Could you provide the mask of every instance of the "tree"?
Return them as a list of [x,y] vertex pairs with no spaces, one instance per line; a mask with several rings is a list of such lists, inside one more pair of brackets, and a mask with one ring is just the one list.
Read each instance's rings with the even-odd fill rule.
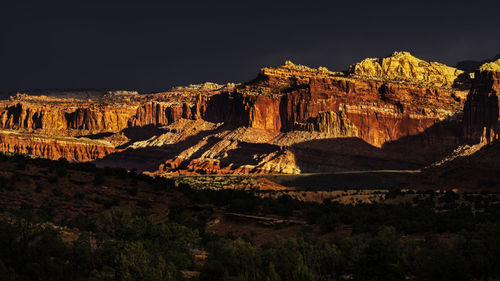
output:
[[268,271],[266,279],[266,281],[281,281],[281,279],[277,272],[276,271],[274,267],[273,263],[269,263],[268,267]]
[[172,263],[168,263],[160,256],[149,254],[144,248],[142,242],[127,242],[120,247],[120,251],[115,258],[116,270],[116,280],[121,281],[134,281],[138,280],[145,281],[163,281],[176,280],[178,274],[175,267]]
[[301,263],[299,263],[292,273],[292,277],[291,280],[294,281],[312,281],[316,280],[314,275],[309,269],[307,266]]
[[364,245],[358,258],[354,263],[354,276],[356,280],[404,280],[404,275],[401,271],[398,265],[399,260],[398,251],[398,239],[396,231],[393,227],[384,227],[373,237],[368,239]]
[[114,239],[118,238],[124,234],[129,226],[131,225],[133,220],[130,211],[118,207],[114,207],[104,212],[97,218],[96,223],[96,227],[97,231],[107,235]]
[[261,260],[257,249],[250,243],[239,238],[235,240],[222,240],[215,242],[210,245],[211,251],[207,263],[200,276],[200,280],[239,280],[258,281],[265,280],[263,276],[263,269],[261,266]]
[[418,280],[423,281],[463,281],[470,280],[470,274],[468,266],[465,261],[464,257],[457,251],[449,248],[445,245],[436,241],[426,241],[426,245],[417,253],[417,255],[413,270]]

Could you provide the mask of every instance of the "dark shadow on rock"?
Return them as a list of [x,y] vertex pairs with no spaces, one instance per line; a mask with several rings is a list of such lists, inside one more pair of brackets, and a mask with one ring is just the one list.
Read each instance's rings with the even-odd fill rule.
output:
[[[250,165],[256,166],[261,162],[262,158],[273,152],[281,151],[279,146],[265,143],[258,143],[238,142],[236,149],[228,150],[224,156],[219,159],[219,164],[221,168],[225,168],[229,166],[233,169],[238,169],[243,166]],[[200,158],[204,153],[223,139],[211,136],[207,139],[207,143],[180,164],[179,169],[185,169],[192,160]],[[196,171],[202,173],[204,171]]]
[[125,149],[134,142],[146,140],[154,136],[158,136],[167,132],[168,131],[155,125],[147,125],[143,126],[128,127],[119,132],[122,133],[130,140],[128,142],[117,147],[119,149]]
[[[140,171],[153,171],[157,170],[159,165],[164,163],[166,160],[175,158],[181,152],[193,146],[208,136],[209,136],[217,133],[229,128],[222,126],[212,130],[201,131],[194,135],[189,137],[182,141],[177,143],[164,145],[157,147],[135,148],[125,148],[133,142],[132,141],[124,145],[125,150],[111,154],[101,159],[95,160],[94,162],[97,166],[104,167],[121,167],[129,169],[136,168]],[[149,125],[148,128],[140,127],[129,128],[125,134],[129,137],[135,137],[134,141],[146,140],[154,136],[154,134],[141,135],[144,131],[155,132],[157,136],[168,131],[164,129],[158,128],[151,128]]]
[[308,141],[292,145],[291,149],[294,153],[297,165],[303,173],[316,172],[331,172],[351,170],[377,170],[384,169],[404,170],[419,169],[441,159],[450,153],[462,143],[460,120],[460,116],[454,116],[433,125],[420,134],[404,137],[394,141],[386,143],[380,148],[371,145],[359,138],[333,138]]
[[428,189],[446,189],[448,190],[456,188],[462,191],[500,191],[500,140],[496,140],[491,143],[486,145],[472,155],[456,158],[439,166],[434,166],[424,169],[422,173],[413,175],[409,177],[407,186],[412,188],[425,190]]
[[464,91],[466,91],[470,89],[472,85],[472,79],[469,74],[468,72],[465,72],[461,74],[453,81],[452,86],[454,88]]
[[[380,148],[372,145],[359,138],[333,138],[312,140],[298,143],[286,148],[293,152],[297,166],[304,173],[333,172],[355,170],[409,170],[420,169],[442,158],[450,153],[461,144],[461,137],[460,116],[454,116],[435,124],[419,134],[405,137],[385,144]],[[201,131],[177,143],[163,145],[159,147],[150,147],[133,149],[129,148],[123,151],[112,154],[94,162],[99,166],[109,166],[131,168],[137,168],[142,171],[154,171],[167,160],[174,159],[183,151],[198,144],[205,138],[206,143],[181,163],[179,167],[187,167],[191,160],[200,158],[206,152],[223,139],[213,136],[222,131],[235,129],[235,127],[226,125],[212,130]],[[228,150],[224,156],[220,157],[220,164],[222,168],[232,164],[233,169],[246,165],[257,165],[263,157],[274,152],[282,152],[283,148],[277,145],[262,143],[256,143],[238,142],[235,149]],[[164,133],[165,129],[153,127],[128,128],[125,133],[136,140],[150,138],[154,135]]]
[[391,155],[400,155],[406,158],[410,161],[419,165],[422,167],[440,160],[444,157],[449,154],[460,145],[464,144],[462,133],[462,114],[456,114],[436,123],[423,131],[424,132],[414,135],[406,136],[397,140],[384,143],[381,150]]
[[222,161],[221,164],[226,165],[232,164],[237,167],[240,167],[244,165],[257,165],[262,160],[260,156],[269,154],[280,150],[280,146],[276,145],[264,143],[258,143],[238,142],[238,149],[229,150],[227,153],[227,162]]
[[126,128],[121,131],[125,136],[131,140],[131,142],[140,141],[148,139],[154,136],[157,136],[167,132],[166,130],[154,125],[147,125],[145,126],[138,126],[130,127]]
[[311,140],[292,145],[290,148],[293,152],[295,156],[296,164],[303,173],[331,172],[355,170],[401,169],[406,169],[417,168],[417,165],[412,165],[406,161],[388,155],[381,149],[371,145],[359,138],[331,138],[327,139]]
[[[275,181],[286,186],[291,186],[306,189],[310,188],[331,189],[356,188],[386,188],[407,187],[408,179],[412,174],[404,170],[418,170],[444,158],[456,149],[462,142],[460,115],[450,117],[433,125],[420,134],[404,137],[397,140],[385,143],[382,147],[375,147],[359,138],[334,138],[306,141],[289,147],[294,153],[297,165],[303,173],[320,173],[320,174],[289,176],[284,177]],[[338,174],[344,171],[358,171],[357,173],[347,174]],[[382,172],[377,170],[392,170]],[[271,181],[273,176],[268,176]]]
[[79,136],[82,137],[92,139],[102,139],[113,135],[116,133],[108,132],[103,132],[105,133],[100,133],[88,135]]

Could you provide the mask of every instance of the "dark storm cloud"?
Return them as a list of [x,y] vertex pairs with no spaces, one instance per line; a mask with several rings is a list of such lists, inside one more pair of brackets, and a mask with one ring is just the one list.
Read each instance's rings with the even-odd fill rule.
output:
[[453,65],[458,61],[468,59],[482,60],[500,53],[500,25],[497,15],[500,5],[498,1],[442,1],[258,1],[163,1],[41,1],[34,2],[14,1],[0,6],[0,50],[1,78],[0,91],[40,88],[81,88],[136,89],[143,91],[163,90],[172,86],[206,81],[225,82],[241,82],[253,78],[261,66],[281,64],[287,59],[303,64],[314,66],[322,65],[335,70],[345,69],[348,65],[363,58],[385,56],[395,50],[406,50],[423,59],[442,62]]

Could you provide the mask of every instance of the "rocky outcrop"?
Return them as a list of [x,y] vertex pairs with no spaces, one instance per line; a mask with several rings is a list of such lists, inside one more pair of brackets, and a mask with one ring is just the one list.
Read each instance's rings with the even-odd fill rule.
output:
[[108,142],[99,140],[81,139],[69,137],[62,137],[38,135],[8,131],[0,131],[0,150],[3,152],[29,154],[46,158],[53,159],[65,158],[69,161],[92,161],[106,156],[116,151],[114,147]]
[[406,52],[395,52],[391,55],[382,59],[376,58],[368,58],[358,63],[354,64],[349,67],[348,74],[369,77],[377,78],[395,81],[404,81],[420,83],[426,83],[439,86],[450,87],[461,77],[467,78],[467,75],[463,76],[464,71],[436,62],[427,62],[417,58]]
[[64,112],[47,106],[31,106],[21,103],[7,104],[4,108],[0,109],[0,128],[5,129],[10,129],[19,130],[26,129],[31,130],[44,128],[58,130],[63,130],[67,128],[67,123]]
[[[259,74],[258,78],[230,92],[210,97],[205,119],[214,122],[222,122],[236,126],[249,126],[255,128],[285,132],[296,130],[305,130],[323,132],[331,132],[334,137],[359,137],[372,145],[379,146],[387,142],[396,140],[402,137],[421,133],[434,124],[448,118],[453,118],[461,113],[467,91],[462,89],[436,86],[429,83],[421,85],[410,83],[403,83],[378,79],[344,76],[339,73],[329,71],[325,68],[315,69],[287,62],[284,66],[276,68],[264,68]],[[335,116],[340,116],[341,120],[329,120]]]
[[87,130],[95,133],[110,132],[117,132],[124,129],[128,126],[128,121],[131,117],[133,112],[130,108],[124,107],[125,108],[107,106],[105,107],[101,107],[79,108],[72,112],[64,114],[67,124],[67,129],[82,130]]
[[484,64],[480,66],[479,71],[482,72],[487,72],[485,71],[492,72],[500,72],[500,59],[494,61],[485,63]]
[[[103,166],[121,166],[140,169],[161,174],[241,173],[278,173],[325,172],[347,169],[417,168],[433,161],[457,142],[460,136],[455,130],[461,119],[463,106],[468,90],[455,82],[465,73],[438,63],[427,63],[403,52],[381,60],[369,59],[353,66],[346,72],[333,72],[324,67],[312,68],[287,61],[283,66],[262,68],[255,79],[244,84],[231,84],[221,85],[210,83],[177,87],[165,92],[139,95],[133,92],[108,92],[55,95],[18,95],[0,103],[0,129],[14,130],[23,134],[5,136],[0,144],[0,150],[34,154],[55,159],[62,156],[71,160],[86,161],[103,158],[96,163]],[[81,136],[94,137],[97,142],[75,138]],[[407,142],[420,149],[408,152]],[[110,140],[102,144],[97,140]]]
[[69,103],[56,105],[46,104],[37,104],[21,102],[7,104],[0,108],[0,128],[5,129],[22,130],[26,131],[41,130],[57,131],[64,130],[83,130],[87,132],[97,133],[106,132],[117,132],[127,127],[128,121],[133,115],[133,111],[126,107],[114,106],[100,106],[86,105],[85,107],[71,106]]
[[280,98],[263,95],[256,95],[242,91],[233,91],[224,93],[211,97],[208,102],[207,109],[203,117],[207,121],[218,123],[223,122],[228,125],[237,126],[248,126],[253,128],[280,131],[282,127],[280,112]]
[[498,95],[500,92],[500,59],[483,65],[475,73],[475,78],[473,81],[471,90],[464,107],[464,116],[463,120],[464,136],[466,140],[472,143],[489,143],[499,138],[500,132],[500,119],[499,110],[500,104]]
[[202,98],[199,98],[198,101],[192,104],[188,103],[179,103],[157,102],[155,101],[144,104],[138,107],[135,115],[129,120],[129,126],[140,126],[153,125],[157,126],[166,125],[181,119],[181,118],[188,119],[197,119],[201,118],[201,113],[200,111],[204,109],[204,105],[200,102]]
[[305,123],[296,123],[294,127],[298,130],[303,130],[323,132],[329,136],[336,137],[359,137],[359,131],[357,127],[348,119],[347,114],[343,111],[334,112],[330,111],[326,111],[324,112],[319,112],[318,116],[309,120]]

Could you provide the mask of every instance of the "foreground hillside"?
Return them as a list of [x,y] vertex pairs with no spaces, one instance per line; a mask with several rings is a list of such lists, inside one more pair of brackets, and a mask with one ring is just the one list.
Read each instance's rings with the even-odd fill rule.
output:
[[[163,178],[153,178],[120,169],[97,169],[91,165],[1,155],[0,162],[2,172],[0,186],[0,275],[3,280],[237,280],[490,280],[499,279],[500,246],[499,195],[495,193],[445,193],[390,190],[378,203],[368,204],[357,202],[341,204],[325,199],[323,203],[310,203],[294,200],[288,196],[273,196],[274,192],[219,189],[209,184],[196,187]],[[346,190],[341,196],[352,196]]]

